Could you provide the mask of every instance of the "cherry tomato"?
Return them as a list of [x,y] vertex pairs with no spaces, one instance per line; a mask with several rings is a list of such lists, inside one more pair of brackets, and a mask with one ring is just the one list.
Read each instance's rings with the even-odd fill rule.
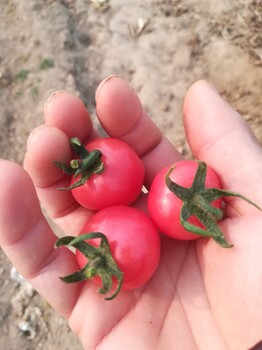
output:
[[[86,145],[85,148],[90,152],[94,150],[98,150],[102,153],[101,158],[103,165],[103,170],[92,174],[85,183],[78,187],[72,188],[72,193],[77,202],[89,209],[96,210],[100,210],[107,207],[118,205],[128,205],[134,202],[141,192],[144,180],[145,172],[144,167],[141,160],[132,148],[127,144],[120,140],[112,138],[97,138]],[[72,178],[71,186],[78,182],[81,175]]]
[[[123,281],[122,288],[128,290],[137,288],[147,283],[155,272],[158,266],[160,258],[160,240],[158,232],[155,226],[149,218],[141,211],[135,208],[124,206],[116,206],[104,209],[94,214],[88,222],[84,226],[80,234],[91,232],[101,232],[107,237],[113,258],[123,274]],[[80,268],[82,268],[87,264],[87,259],[82,253],[77,250],[76,255]],[[99,245],[97,239],[88,241],[89,244]],[[99,276],[93,279],[97,284]]]
[[[169,236],[181,240],[193,240],[198,238],[200,236],[185,229],[181,222],[181,213],[183,201],[168,188],[166,182],[166,176],[171,167],[171,165],[161,170],[156,176],[149,191],[148,200],[148,209],[153,221],[159,229],[160,231]],[[170,180],[183,187],[189,189],[193,184],[198,167],[198,162],[185,160],[177,162],[169,175]],[[221,189],[221,184],[220,179],[213,169],[207,166],[205,178],[205,189],[212,188]],[[193,215],[188,220],[189,223],[198,227],[204,228],[203,224]],[[221,197],[211,202],[211,205],[215,208],[221,208],[222,199]]]

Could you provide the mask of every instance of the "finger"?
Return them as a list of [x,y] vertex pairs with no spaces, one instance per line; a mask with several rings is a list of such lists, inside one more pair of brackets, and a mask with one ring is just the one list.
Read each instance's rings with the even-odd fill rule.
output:
[[220,174],[225,187],[248,196],[257,203],[261,204],[261,194],[257,184],[260,183],[262,175],[262,154],[261,149],[252,132],[246,123],[240,115],[230,107],[208,83],[204,81],[199,81],[190,88],[186,96],[184,104],[184,122],[187,139],[192,150],[196,157],[205,161],[215,170]]
[[[65,162],[70,161],[71,153],[69,143],[69,138],[76,137],[85,140],[94,136],[93,126],[88,112],[80,99],[73,95],[65,91],[58,91],[49,97],[46,102],[44,110],[46,125],[36,129],[30,134],[27,145],[26,164],[29,159],[30,170],[34,183],[39,187],[46,187],[50,186],[61,179],[61,172],[53,163],[54,160]],[[49,171],[42,171],[47,169]]]
[[45,104],[44,111],[45,121],[47,125],[56,127],[65,133],[69,138],[78,136],[77,137],[82,141],[86,140],[91,134],[93,130],[92,123],[90,116],[86,108],[83,103],[79,98],[72,94],[66,91],[57,91],[48,98]]
[[41,202],[53,220],[62,228],[65,233],[74,235],[79,232],[85,222],[91,214],[91,212],[79,206],[75,201],[70,192],[57,190],[61,187],[67,187],[69,179],[63,172],[54,165],[54,160],[66,163],[71,159],[71,151],[69,145],[69,138],[77,136],[84,142],[96,136],[96,132],[93,128],[89,113],[79,98],[65,91],[58,91],[49,97],[45,105],[44,111],[46,124],[32,132],[29,138],[27,146],[27,150],[24,161],[24,166],[32,178]]
[[81,229],[85,222],[92,213],[86,209],[80,207],[73,197],[70,191],[62,191],[58,188],[69,186],[69,177],[62,172],[54,163],[54,160],[65,163],[69,162],[71,158],[71,152],[68,139],[66,134],[58,128],[46,125],[37,128],[31,135],[27,144],[27,151],[24,160],[24,167],[30,175],[36,188],[39,199],[51,218],[62,228],[65,233],[72,235],[76,235]]
[[168,164],[176,161],[181,158],[180,154],[175,148],[163,135],[144,110],[138,97],[134,91],[127,82],[120,78],[115,76],[110,76],[101,83],[98,88],[96,94],[97,112],[98,118],[105,131],[111,136],[119,138],[131,145],[142,159],[146,169],[146,178],[145,183],[149,186],[153,178],[158,171]]
[[67,286],[59,280],[59,276],[63,276],[75,270],[77,266],[74,256],[68,249],[54,249],[55,236],[51,230],[42,214],[33,184],[31,180],[25,171],[21,167],[14,163],[6,161],[0,161],[0,182],[6,185],[0,187],[0,196],[2,203],[0,214],[0,245],[8,257],[17,269],[50,304],[64,316],[69,317],[74,306],[81,287],[80,285],[73,285]]

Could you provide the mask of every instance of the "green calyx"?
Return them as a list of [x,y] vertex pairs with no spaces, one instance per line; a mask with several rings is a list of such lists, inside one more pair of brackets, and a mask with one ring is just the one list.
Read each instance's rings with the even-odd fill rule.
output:
[[[100,277],[102,282],[102,286],[99,290],[99,294],[106,294],[110,292],[113,286],[113,277],[115,277],[117,281],[117,285],[115,290],[111,296],[105,298],[105,300],[111,300],[115,298],[121,289],[123,280],[123,274],[118,267],[112,256],[109,243],[107,237],[103,234],[99,232],[91,232],[93,233],[84,234],[77,237],[71,236],[66,236],[59,239],[55,242],[55,247],[67,246],[68,248],[73,247],[80,251],[87,259],[86,265],[81,269],[69,275],[59,278],[66,283],[74,283],[90,279],[96,276]],[[99,237],[100,241],[100,245],[96,247],[86,242],[86,240],[94,239]]]
[[70,190],[77,187],[81,186],[85,184],[92,174],[101,174],[104,170],[104,166],[101,160],[102,153],[98,150],[94,150],[90,152],[83,146],[78,138],[75,137],[70,139],[70,145],[73,152],[79,157],[76,159],[72,159],[69,165],[61,162],[55,161],[54,162],[56,166],[63,170],[64,174],[70,175],[76,177],[80,176],[80,179],[70,186],[66,188],[60,188],[60,190]]
[[[171,167],[168,172],[165,179],[168,189],[181,200],[183,203],[180,214],[180,221],[183,227],[188,231],[197,235],[209,237],[213,238],[221,247],[226,248],[232,247],[233,245],[228,243],[217,223],[217,222],[223,218],[223,211],[219,208],[215,208],[211,203],[219,198],[228,197],[237,197],[242,199],[260,210],[262,209],[255,204],[255,203],[238,193],[230,191],[214,188],[205,188],[207,166],[203,161],[199,161],[198,166],[192,186],[188,189],[177,184],[170,179],[170,175],[175,166]],[[193,215],[203,224],[204,229],[188,222],[189,218]]]

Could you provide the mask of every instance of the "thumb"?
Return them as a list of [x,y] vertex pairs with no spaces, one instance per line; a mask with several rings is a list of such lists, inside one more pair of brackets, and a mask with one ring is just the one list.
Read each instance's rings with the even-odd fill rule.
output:
[[233,191],[242,193],[254,201],[261,206],[261,188],[257,185],[261,182],[262,174],[262,149],[251,130],[243,118],[226,103],[215,90],[206,81],[198,81],[189,89],[184,102],[184,120],[185,130],[188,142],[192,151],[197,158],[203,160],[216,171],[220,175],[224,187]]

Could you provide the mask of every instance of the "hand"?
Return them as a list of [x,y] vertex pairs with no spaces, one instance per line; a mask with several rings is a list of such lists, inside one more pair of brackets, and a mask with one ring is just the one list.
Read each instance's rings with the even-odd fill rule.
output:
[[[144,288],[130,292],[122,292],[112,301],[105,301],[92,283],[65,285],[57,278],[74,271],[77,267],[73,254],[65,248],[54,250],[55,236],[41,212],[38,198],[56,224],[67,234],[77,233],[93,213],[75,204],[70,192],[56,191],[63,181],[61,172],[52,164],[52,160],[68,161],[70,156],[68,137],[76,136],[85,141],[96,136],[88,113],[79,99],[66,92],[58,92],[50,97],[45,106],[45,125],[36,129],[29,138],[25,157],[24,166],[30,176],[14,162],[0,161],[0,197],[2,201],[0,211],[0,243],[6,254],[19,271],[48,302],[61,314],[68,319],[71,329],[79,336],[85,349],[123,349],[123,343],[126,349],[213,349],[248,349],[260,340],[262,335],[262,233],[262,213],[238,198],[228,202],[228,217],[220,224],[228,241],[235,243],[232,249],[223,249],[212,240],[202,238],[191,242],[173,240],[163,236],[161,261],[158,271]],[[194,84],[187,93],[184,104],[184,122],[188,142],[194,155],[205,162],[220,174],[224,187],[243,194],[261,206],[262,150],[251,131],[240,116],[228,106],[206,82],[201,81]],[[133,146],[143,160],[146,170],[146,184],[149,188],[154,175],[167,164],[181,159],[180,154],[162,134],[142,109],[139,99],[124,80],[116,77],[110,77],[100,84],[96,94],[98,119],[109,135],[123,139]]]

